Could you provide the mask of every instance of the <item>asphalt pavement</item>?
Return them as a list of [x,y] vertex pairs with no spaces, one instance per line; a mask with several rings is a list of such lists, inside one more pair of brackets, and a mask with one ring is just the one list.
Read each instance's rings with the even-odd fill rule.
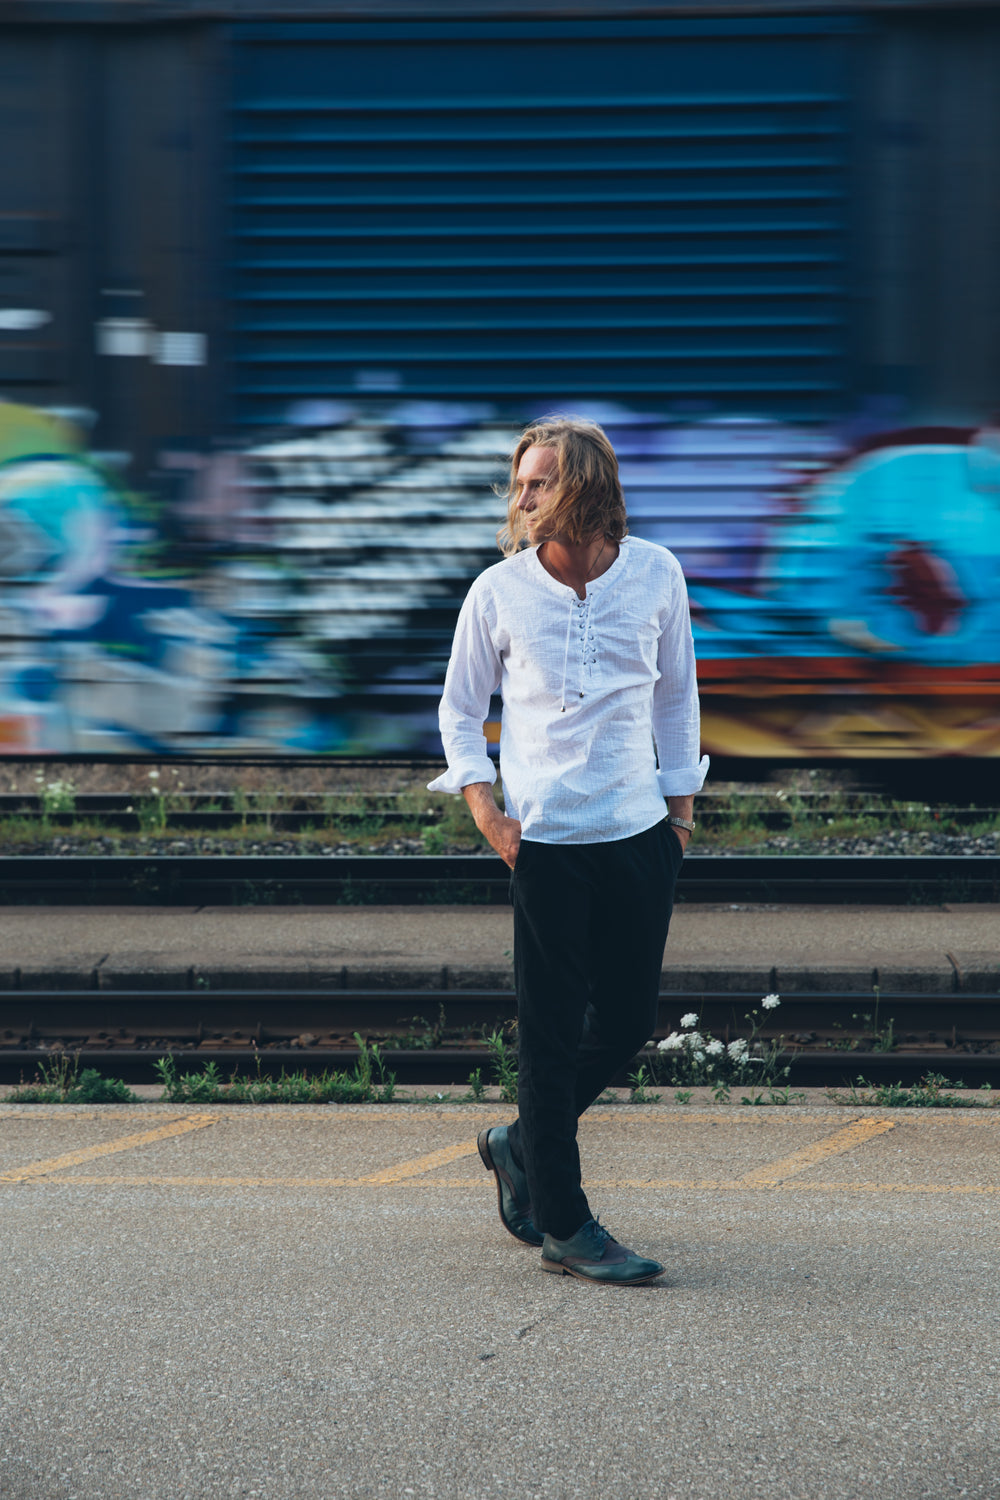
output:
[[999,1110],[936,1112],[659,1105],[594,1108],[580,1126],[586,1181],[594,1206],[618,1236],[668,1265],[662,1281],[639,1289],[596,1287],[542,1273],[538,1253],[506,1236],[474,1144],[478,1129],[505,1118],[504,1106],[411,1105],[366,1107],[0,1107],[0,1423],[2,1500],[333,1500],[338,1497],[488,1500],[623,1496],[679,1500],[995,1500],[1000,1491]]

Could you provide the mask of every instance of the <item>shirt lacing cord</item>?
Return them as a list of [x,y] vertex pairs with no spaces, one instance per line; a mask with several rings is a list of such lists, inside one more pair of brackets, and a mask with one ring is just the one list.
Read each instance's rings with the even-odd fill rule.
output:
[[[569,617],[567,623],[562,679],[561,714],[566,711],[566,694],[569,650],[574,616],[574,605],[577,610],[586,611],[590,602],[590,594],[582,600],[576,595],[570,602]],[[592,664],[596,661],[596,653],[587,656],[587,648],[593,646],[592,635],[588,612],[586,622],[583,613],[579,617],[579,628],[582,639],[580,645],[584,648],[581,654],[581,659],[584,664],[588,661]],[[581,688],[577,696],[582,699],[585,695]]]
[[562,678],[561,707],[560,713],[566,713],[566,689],[569,647],[573,621],[573,606],[571,602],[567,621]]

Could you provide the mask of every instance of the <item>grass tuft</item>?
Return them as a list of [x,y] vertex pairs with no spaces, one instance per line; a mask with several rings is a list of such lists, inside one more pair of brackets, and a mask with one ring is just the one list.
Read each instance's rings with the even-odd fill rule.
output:
[[80,1054],[55,1054],[50,1064],[40,1063],[35,1082],[15,1088],[8,1097],[9,1103],[62,1103],[73,1104],[138,1103],[138,1096],[120,1079],[103,1077],[96,1068],[88,1068],[80,1071]]
[[516,1103],[518,1096],[518,1071],[516,1050],[508,1041],[503,1029],[495,1029],[492,1033],[484,1038],[496,1076],[496,1082],[499,1086],[501,1102]]
[[159,1059],[154,1066],[163,1086],[162,1103],[294,1103],[392,1103],[396,1093],[396,1075],[386,1069],[379,1046],[367,1043],[355,1032],[360,1054],[352,1070],[329,1070],[313,1075],[300,1071],[288,1073],[284,1068],[276,1079],[263,1074],[259,1057],[256,1076],[247,1077],[236,1074],[224,1080],[216,1062],[209,1062],[198,1072],[179,1073],[175,1058],[168,1056]]
[[889,1084],[874,1084],[861,1077],[845,1091],[827,1090],[827,1094],[835,1103],[869,1107],[875,1106],[897,1108],[966,1108],[999,1107],[1000,1098],[994,1099],[987,1085],[979,1093],[990,1093],[989,1099],[977,1098],[973,1091],[960,1095],[946,1091],[950,1089],[965,1090],[962,1082],[951,1083],[944,1075],[929,1073],[917,1084],[908,1088],[901,1083]]

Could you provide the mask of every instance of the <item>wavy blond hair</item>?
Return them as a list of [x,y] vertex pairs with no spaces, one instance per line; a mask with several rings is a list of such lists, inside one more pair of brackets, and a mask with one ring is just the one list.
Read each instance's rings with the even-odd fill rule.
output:
[[553,449],[557,456],[555,480],[544,508],[544,533],[539,539],[559,535],[579,544],[599,535],[618,543],[627,533],[626,509],[614,448],[604,431],[596,422],[572,416],[553,416],[529,425],[520,436],[512,452],[508,485],[504,493],[508,507],[506,524],[497,532],[497,543],[506,557],[516,553],[525,544],[527,531],[523,513],[518,509],[519,487],[517,477],[520,461],[529,448],[536,446]]

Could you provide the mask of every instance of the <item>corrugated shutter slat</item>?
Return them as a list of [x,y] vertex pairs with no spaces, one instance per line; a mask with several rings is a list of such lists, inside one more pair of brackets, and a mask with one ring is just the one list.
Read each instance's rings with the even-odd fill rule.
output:
[[849,30],[815,23],[712,24],[606,22],[550,27],[524,23],[414,27],[236,27],[233,128],[233,335],[237,420],[246,424],[281,422],[294,401],[370,392],[374,373],[403,395],[510,402],[611,396],[644,403],[699,398],[720,409],[762,408],[790,416],[827,414],[837,406],[845,385],[845,83]]

